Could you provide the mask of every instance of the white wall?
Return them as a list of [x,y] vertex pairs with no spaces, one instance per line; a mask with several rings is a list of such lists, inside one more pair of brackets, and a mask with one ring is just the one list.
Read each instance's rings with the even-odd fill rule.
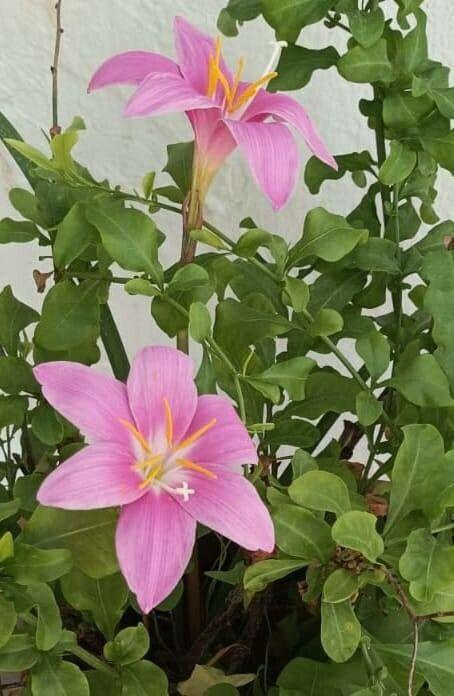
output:
[[[88,130],[82,134],[77,156],[98,176],[107,177],[114,183],[139,188],[142,175],[149,170],[159,171],[165,163],[165,144],[191,138],[190,130],[182,114],[141,121],[125,121],[120,114],[128,89],[109,89],[87,96],[86,87],[91,73],[107,56],[124,50],[142,48],[173,55],[172,16],[180,13],[209,33],[216,33],[216,18],[227,0],[126,0],[62,0],[62,10],[64,31],[60,75],[60,122],[65,127],[76,113],[84,117]],[[46,147],[41,129],[47,131],[50,123],[50,67],[54,36],[54,2],[50,0],[1,0],[0,51],[0,108],[28,141],[42,148]],[[348,213],[362,194],[348,179],[325,186],[317,199],[305,191],[302,179],[294,197],[284,210],[276,215],[256,187],[239,155],[235,153],[218,177],[209,196],[207,217],[233,237],[238,233],[238,222],[249,213],[260,225],[294,240],[299,236],[305,213],[319,202],[333,212]],[[355,87],[341,79],[335,69],[317,73],[308,87],[298,95],[316,123],[328,146],[334,154],[371,147],[371,136],[357,110],[357,101],[360,96],[370,97],[369,88]],[[36,293],[32,277],[32,269],[49,270],[49,262],[39,262],[37,244],[0,246],[0,287],[11,282],[16,294],[25,301],[39,307],[42,298]],[[225,40],[225,51],[234,63],[240,54],[247,58],[246,75],[252,79],[260,76],[269,59],[272,31],[263,21],[255,21],[244,26],[238,38]],[[152,325],[146,303],[139,298],[125,297],[122,288],[115,288],[113,307],[130,352],[146,343],[160,338],[159,333]],[[430,7],[429,28],[432,57],[453,65],[454,3],[450,0],[427,0],[426,6]],[[6,194],[10,187],[24,185],[24,181],[15,164],[4,149],[0,147],[0,217],[13,214]],[[321,47],[334,42],[340,52],[345,48],[342,33],[317,26],[304,32],[305,46]],[[176,257],[179,247],[179,220],[169,213],[160,213],[159,222],[170,238],[165,251],[168,263]],[[452,178],[442,176],[438,209],[442,218],[454,214],[451,203],[453,191]],[[303,165],[309,155],[301,143]]]

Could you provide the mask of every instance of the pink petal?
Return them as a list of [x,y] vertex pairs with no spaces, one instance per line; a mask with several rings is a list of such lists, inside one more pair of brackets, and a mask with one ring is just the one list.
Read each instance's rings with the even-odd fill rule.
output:
[[279,120],[283,120],[298,130],[315,156],[328,165],[337,170],[338,166],[336,161],[328,151],[317,132],[311,120],[303,107],[294,99],[286,95],[270,93],[261,89],[243,116],[244,120],[256,119],[257,117],[266,115],[275,117]]
[[216,108],[212,109],[194,110],[187,113],[194,132],[200,169],[208,168],[211,172],[215,173],[229,155],[236,147],[236,142],[221,118],[220,110]]
[[60,361],[41,364],[34,368],[34,374],[37,380],[42,386],[43,393],[47,401],[60,413],[72,423],[91,441],[108,441],[130,446],[131,437],[127,430],[120,425],[120,419],[132,421],[125,385],[112,377],[100,373],[89,367],[73,362]]
[[195,540],[196,522],[164,491],[151,491],[140,499],[122,509],[116,533],[116,550],[122,572],[131,590],[136,594],[138,603],[146,614],[167,597],[174,588],[182,576],[190,559]]
[[256,448],[247,430],[229,401],[225,397],[213,395],[203,395],[198,399],[196,412],[187,432],[185,438],[189,436],[215,418],[217,423],[191,446],[185,454],[187,458],[201,464],[212,464],[240,466],[246,464],[257,464],[258,459]]
[[226,118],[226,123],[251,168],[252,173],[258,184],[272,203],[274,210],[280,209],[288,200],[296,184],[299,168],[299,157],[297,147],[293,137],[285,125],[277,123],[262,123],[228,120]]
[[103,63],[95,72],[90,81],[88,89],[89,92],[110,85],[138,85],[143,81],[145,77],[151,73],[162,73],[179,74],[179,69],[175,62],[162,55],[146,51],[127,51],[113,56]]
[[213,465],[209,469],[217,475],[216,479],[209,478],[205,475],[194,471],[184,473],[186,480],[194,492],[185,503],[182,496],[175,496],[175,500],[189,513],[200,522],[246,549],[270,552],[274,549],[275,541],[273,524],[268,509],[262,501],[255,488],[245,477],[228,469]]
[[177,75],[154,73],[147,76],[128,101],[125,110],[125,117],[144,117],[154,115],[186,111],[192,109],[200,109],[213,108],[213,101],[195,90],[185,79]]
[[[206,95],[208,86],[209,64],[210,56],[214,56],[215,52],[215,42],[213,38],[197,29],[183,18],[178,16],[174,20],[175,44],[177,53],[179,66],[182,74],[189,83],[195,89],[201,94]],[[223,73],[230,82],[232,81],[232,76],[225,63],[221,57],[220,66]]]
[[142,349],[135,357],[127,382],[127,387],[130,405],[137,427],[144,437],[152,440],[152,449],[158,452],[166,446],[166,399],[172,415],[173,425],[173,442],[178,442],[187,430],[196,410],[197,402],[197,393],[193,378],[193,362],[187,355],[172,347],[155,346]]
[[68,459],[47,476],[40,488],[37,496],[40,503],[47,506],[75,510],[84,510],[116,506],[130,503],[143,495],[143,491],[139,489],[140,477],[133,471],[134,457],[130,449],[123,448],[116,443],[96,443],[85,448]]

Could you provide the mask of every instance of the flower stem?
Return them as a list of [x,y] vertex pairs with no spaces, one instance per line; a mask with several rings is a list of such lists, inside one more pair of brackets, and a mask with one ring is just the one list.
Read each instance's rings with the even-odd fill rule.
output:
[[94,655],[78,645],[67,647],[67,651],[77,657],[88,665],[94,669],[114,675],[116,674],[115,670],[102,660],[98,658]]

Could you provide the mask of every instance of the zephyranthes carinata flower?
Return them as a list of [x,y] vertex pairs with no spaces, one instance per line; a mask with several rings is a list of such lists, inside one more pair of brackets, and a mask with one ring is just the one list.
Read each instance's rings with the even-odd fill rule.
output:
[[62,464],[46,478],[38,493],[38,500],[44,505],[75,510],[122,506],[116,533],[116,548],[121,570],[144,612],[148,612],[168,596],[182,575],[190,559],[198,521],[248,549],[270,551],[274,548],[274,531],[270,516],[254,487],[243,474],[242,465],[258,463],[254,443],[226,397],[215,395],[197,396],[191,359],[176,349],[168,347],[150,347],[138,352],[126,384],[83,365],[64,361],[41,364],[33,370],[48,402],[79,428],[91,443]]
[[241,80],[245,60],[240,59],[236,73],[231,73],[222,57],[220,40],[215,40],[200,31],[178,16],[175,20],[175,40],[178,63],[160,54],[143,51],[131,51],[113,56],[98,69],[90,81],[89,91],[110,85],[128,84],[139,86],[126,105],[125,115],[129,117],[144,117],[175,112],[186,112],[195,134],[196,149],[193,187],[202,203],[213,177],[228,155],[238,146],[249,165],[255,179],[276,209],[281,208],[287,201],[295,186],[299,170],[299,153],[289,125],[300,133],[313,153],[321,160],[337,170],[337,165],[320,138],[304,108],[294,99],[286,95],[268,92],[264,88],[277,74],[271,68],[253,84]]

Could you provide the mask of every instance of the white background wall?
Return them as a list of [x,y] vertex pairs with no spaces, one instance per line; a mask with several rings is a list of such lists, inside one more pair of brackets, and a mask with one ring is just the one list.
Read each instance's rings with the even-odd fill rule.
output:
[[[60,123],[65,127],[76,114],[84,117],[88,130],[82,134],[77,156],[99,177],[107,177],[114,183],[139,188],[142,174],[151,170],[160,171],[166,162],[166,143],[191,139],[191,134],[183,114],[140,121],[124,120],[121,115],[123,103],[130,89],[114,88],[87,95],[86,87],[93,70],[107,57],[119,51],[143,48],[173,56],[172,17],[181,14],[207,32],[216,34],[216,18],[227,0],[96,0],[62,0],[62,13],[64,30],[60,75]],[[0,108],[28,141],[45,150],[46,146],[41,130],[47,131],[50,123],[50,67],[54,38],[54,2],[50,0],[0,0]],[[363,194],[349,179],[325,185],[319,197],[312,197],[304,188],[303,175],[294,197],[284,210],[276,214],[256,187],[238,153],[234,153],[216,180],[208,199],[207,218],[231,236],[238,235],[238,221],[250,214],[261,226],[281,234],[292,241],[298,239],[306,212],[319,203],[333,212],[348,213]],[[333,69],[316,73],[311,83],[298,96],[313,118],[331,151],[336,154],[372,147],[372,137],[357,109],[358,97],[370,97],[370,88],[348,84]],[[10,282],[19,298],[39,308],[42,297],[36,293],[32,277],[33,269],[50,270],[49,262],[38,262],[39,251],[37,244],[0,246],[0,288]],[[152,324],[146,302],[139,298],[125,297],[122,287],[114,289],[113,311],[121,327],[130,354],[145,343],[164,339]],[[225,51],[234,64],[240,55],[247,57],[246,77],[257,79],[268,63],[273,32],[262,20],[244,25],[238,38],[225,40]],[[454,0],[426,0],[425,7],[430,10],[428,27],[432,57],[454,66]],[[6,196],[10,187],[26,185],[17,167],[6,151],[0,145],[0,218],[14,213]],[[341,53],[346,45],[343,33],[319,26],[304,30],[299,42],[314,48],[334,43]],[[177,257],[180,241],[178,216],[161,212],[158,222],[168,235],[164,261],[169,262]],[[439,213],[442,218],[454,215],[452,179],[444,174],[440,181]],[[309,153],[301,143],[303,166]],[[161,183],[168,183],[166,175],[161,174]]]

